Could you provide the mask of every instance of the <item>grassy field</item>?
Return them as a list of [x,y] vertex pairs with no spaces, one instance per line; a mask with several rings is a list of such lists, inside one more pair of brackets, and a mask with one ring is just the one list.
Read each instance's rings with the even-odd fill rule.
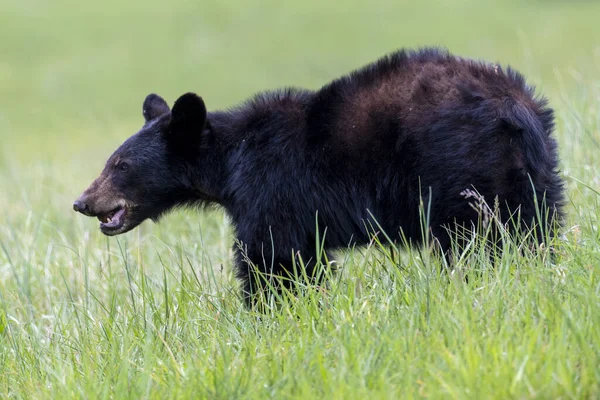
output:
[[[394,2],[386,0],[333,2],[221,1],[209,4],[187,1],[157,2],[107,0],[102,2],[3,0],[0,11],[0,398],[325,398],[330,399],[395,398],[600,398],[600,11],[600,2],[533,0],[495,2],[471,0]],[[245,310],[240,299],[231,266],[232,232],[226,216],[217,210],[206,213],[176,212],[157,225],[150,222],[123,236],[108,239],[99,232],[96,222],[73,213],[71,203],[99,172],[114,147],[142,126],[141,104],[146,94],[156,91],[171,102],[185,91],[197,91],[212,110],[237,103],[257,91],[290,85],[314,88],[395,48],[442,44],[457,54],[509,64],[523,72],[549,99],[556,112],[562,171],[568,186],[568,217],[563,236],[553,244],[559,253],[556,260],[508,251],[493,269],[477,246],[459,263],[459,268],[481,271],[466,283],[458,276],[439,275],[440,260],[426,252],[402,251],[399,269],[380,245],[339,253],[340,268],[327,291],[311,290],[262,316]]]

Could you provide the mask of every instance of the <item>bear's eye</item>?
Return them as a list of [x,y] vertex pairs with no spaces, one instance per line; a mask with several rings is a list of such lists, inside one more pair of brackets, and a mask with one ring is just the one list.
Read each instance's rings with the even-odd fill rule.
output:
[[117,167],[120,171],[125,172],[129,170],[129,165],[125,162],[120,162]]

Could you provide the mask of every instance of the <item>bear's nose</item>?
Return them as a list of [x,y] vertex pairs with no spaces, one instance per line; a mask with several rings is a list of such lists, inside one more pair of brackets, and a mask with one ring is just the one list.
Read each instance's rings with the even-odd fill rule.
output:
[[73,207],[74,211],[79,212],[85,215],[90,215],[90,210],[89,205],[85,202],[79,199],[74,202]]

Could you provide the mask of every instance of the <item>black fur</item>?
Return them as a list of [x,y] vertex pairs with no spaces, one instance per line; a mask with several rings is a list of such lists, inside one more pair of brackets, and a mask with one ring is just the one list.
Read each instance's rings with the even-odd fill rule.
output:
[[466,189],[476,189],[491,205],[497,196],[504,222],[518,209],[523,228],[532,226],[537,214],[533,197],[550,216],[541,226],[549,231],[560,218],[564,187],[557,173],[558,160],[555,141],[552,137],[553,116],[544,99],[538,99],[519,73],[493,65],[459,58],[439,49],[426,49],[418,51],[399,51],[314,91],[293,89],[264,93],[231,110],[206,113],[202,99],[190,94],[182,96],[169,114],[155,97],[145,102],[160,105],[143,129],[117,150],[112,157],[129,158],[137,177],[136,189],[116,185],[126,198],[141,208],[136,220],[156,218],[176,205],[219,204],[230,214],[243,254],[236,245],[236,269],[248,301],[261,285],[254,279],[255,265],[259,272],[289,277],[294,255],[302,255],[309,277],[315,264],[317,235],[324,239],[326,251],[370,241],[370,227],[379,226],[395,239],[401,234],[417,245],[423,237],[419,212],[420,199],[430,205],[430,230],[443,251],[448,252],[451,240],[445,228],[456,224],[468,226],[479,218],[461,193]]

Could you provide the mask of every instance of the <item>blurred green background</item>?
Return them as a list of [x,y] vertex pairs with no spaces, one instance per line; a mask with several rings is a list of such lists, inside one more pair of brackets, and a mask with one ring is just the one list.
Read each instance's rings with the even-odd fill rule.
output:
[[134,132],[141,123],[140,110],[143,97],[154,90],[171,102],[184,91],[195,91],[202,95],[211,110],[237,103],[257,91],[285,86],[317,88],[332,79],[400,47],[441,45],[460,55],[513,65],[524,73],[558,105],[557,88],[592,84],[600,69],[600,1],[545,1],[541,0],[501,1],[456,0],[448,1],[390,1],[386,0],[330,2],[314,1],[234,1],[202,2],[186,1],[154,2],[108,0],[96,3],[65,1],[4,0],[0,6],[0,133],[5,151],[20,159],[41,158],[66,148],[88,153],[81,168],[98,169],[91,162],[103,158],[115,142]]

